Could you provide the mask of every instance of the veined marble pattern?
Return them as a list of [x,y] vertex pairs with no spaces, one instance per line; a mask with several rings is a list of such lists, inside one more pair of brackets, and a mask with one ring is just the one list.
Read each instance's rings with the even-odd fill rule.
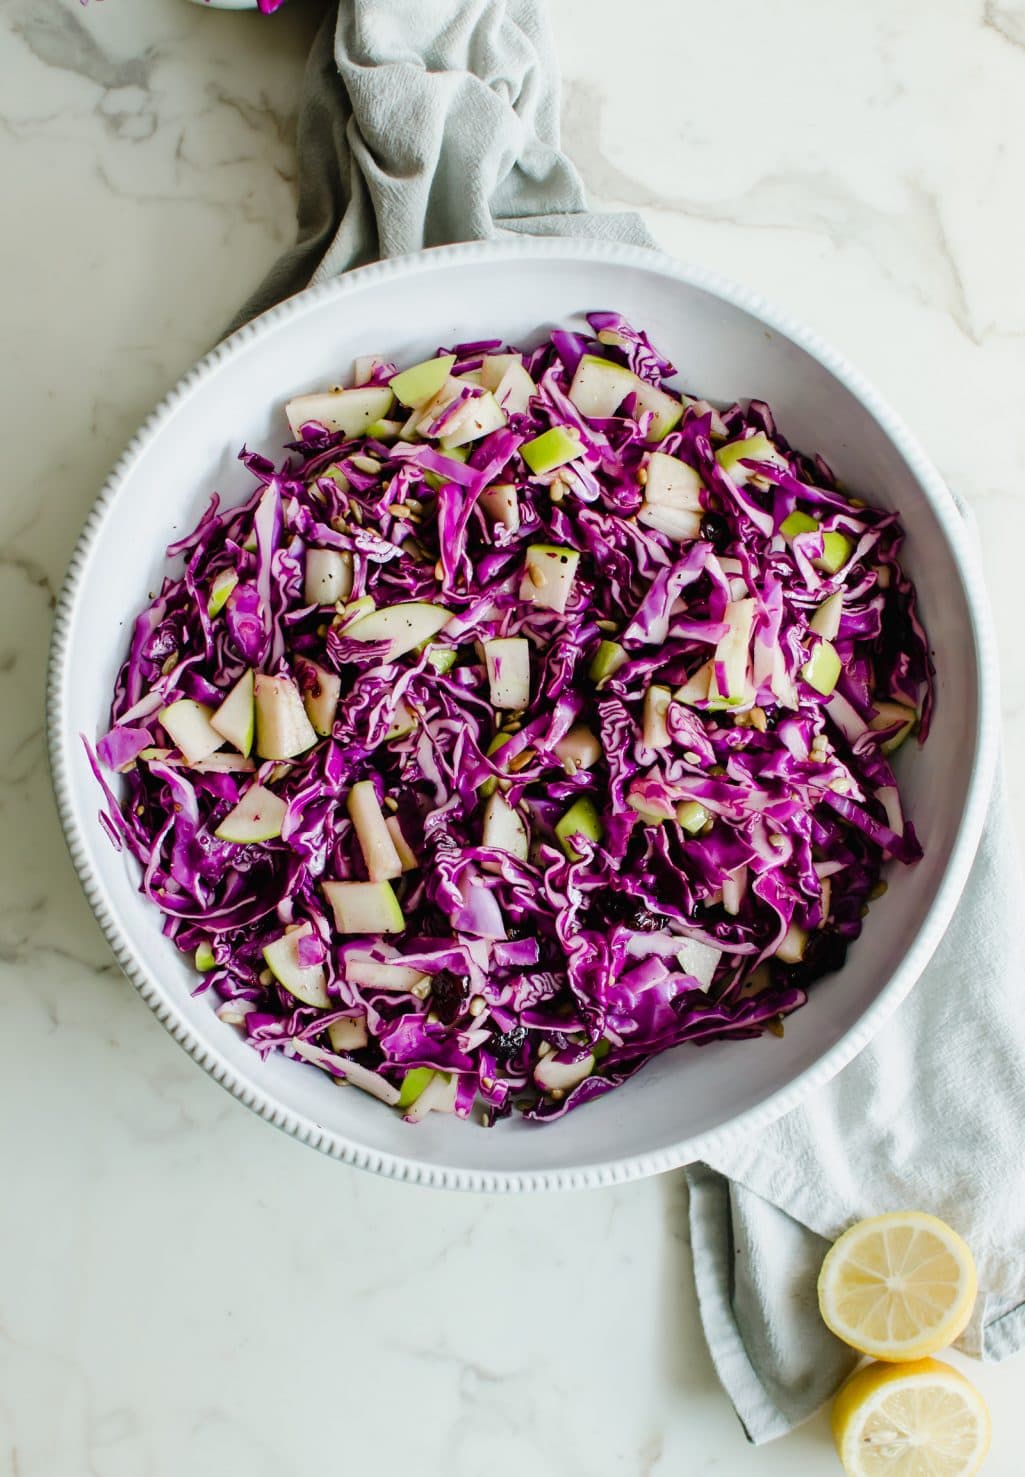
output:
[[[52,810],[42,745],[43,669],[53,595],[90,502],[121,447],[158,398],[208,345],[293,233],[295,99],[319,4],[295,0],[274,18],[204,11],[177,0],[0,0],[0,137],[4,475],[0,512],[0,1157],[0,1474],[23,1477],[290,1477],[372,1463],[455,1477],[535,1472],[540,1477],[643,1477],[660,1472],[805,1477],[833,1470],[823,1417],[777,1446],[751,1451],[715,1383],[696,1322],[679,1177],[575,1197],[466,1199],[379,1182],[304,1151],[245,1112],[189,1063],[123,982],[78,892]],[[1025,4],[1020,0],[868,1],[740,0],[714,6],[652,0],[627,12],[610,0],[551,0],[565,76],[565,138],[597,204],[639,208],[664,247],[746,281],[812,323],[873,377],[909,421],[977,515],[1001,646],[1008,748],[1019,753],[1025,689],[1020,610],[1025,519],[1025,230]],[[1018,1369],[973,1370],[995,1411],[992,1477],[1019,1477]],[[1025,836],[1025,784],[1011,772],[1016,821]]]

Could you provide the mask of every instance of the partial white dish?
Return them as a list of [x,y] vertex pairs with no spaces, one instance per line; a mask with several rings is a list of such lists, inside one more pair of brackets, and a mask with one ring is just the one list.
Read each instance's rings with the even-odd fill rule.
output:
[[[996,684],[985,597],[969,537],[958,507],[915,441],[859,374],[813,335],[743,290],[645,249],[596,242],[516,240],[445,248],[365,268],[299,295],[236,334],[184,379],[132,442],[101,495],[78,545],[58,609],[51,661],[48,716],[54,786],[69,846],[91,904],[122,966],[152,1008],[194,1058],[246,1104],[307,1143],[362,1167],[425,1184],[489,1190],[596,1185],[656,1172],[707,1155],[719,1138],[749,1133],[804,1099],[860,1051],[917,979],[951,918],[980,835],[996,751]],[[447,343],[496,335],[524,343],[540,324],[571,325],[584,311],[610,308],[645,326],[681,369],[681,382],[717,400],[765,398],[791,442],[823,453],[844,482],[881,506],[898,508],[908,533],[905,564],[916,585],[937,668],[937,714],[929,744],[898,759],[902,794],[927,854],[915,868],[896,868],[843,972],[817,984],[807,1005],[787,1022],[785,1037],[679,1048],[660,1057],[618,1091],[549,1126],[510,1120],[491,1130],[437,1115],[413,1129],[356,1090],[338,1088],[317,1071],[283,1060],[262,1062],[192,989],[196,975],[160,932],[160,915],[141,897],[133,865],[113,851],[96,818],[100,800],[78,735],[104,732],[111,689],[132,619],[160,578],[166,544],[194,524],[215,486],[229,502],[249,486],[235,455],[243,443],[273,455],[288,437],[283,401],[347,374],[354,356],[372,349],[409,364]]]

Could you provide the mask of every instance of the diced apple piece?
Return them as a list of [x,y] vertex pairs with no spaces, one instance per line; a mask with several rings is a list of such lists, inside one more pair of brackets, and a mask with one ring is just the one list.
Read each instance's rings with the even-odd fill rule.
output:
[[196,763],[191,767],[198,773],[249,773],[255,771],[256,765],[253,759],[238,754],[218,752]]
[[359,618],[346,628],[345,634],[353,639],[365,642],[390,642],[385,660],[390,662],[430,640],[448,623],[452,614],[444,607],[426,602],[404,602],[377,610]]
[[492,706],[499,709],[519,710],[526,707],[530,700],[530,643],[525,637],[491,639],[483,644]]
[[349,438],[363,434],[371,423],[387,416],[393,402],[393,394],[389,387],[364,387],[315,393],[294,397],[286,406],[286,414],[293,436],[300,437],[303,425],[316,424],[331,433],[340,433]]
[[377,370],[390,362],[381,355],[365,355],[356,357],[354,364],[353,378],[355,386],[360,387],[369,384]]
[[828,696],[834,691],[842,669],[841,659],[830,641],[820,640],[815,647],[810,657],[801,670],[802,679],[824,696]]
[[534,1082],[544,1091],[549,1092],[557,1091],[564,1092],[569,1091],[590,1076],[596,1064],[596,1059],[592,1052],[575,1062],[564,1062],[559,1060],[557,1053],[552,1053],[538,1060],[533,1071]]
[[638,381],[632,370],[598,356],[584,355],[580,360],[567,396],[580,414],[590,419],[609,419],[628,396],[635,391]]
[[600,643],[588,669],[588,674],[591,680],[599,684],[614,673],[628,661],[628,654],[620,643],[603,639]]
[[305,567],[304,598],[307,605],[327,605],[347,600],[351,594],[353,582],[353,560],[350,552],[336,549],[308,548],[306,552]]
[[520,599],[531,601],[534,605],[564,613],[572,588],[580,556],[577,551],[554,545],[535,544],[528,546],[525,552],[525,567],[519,591]]
[[917,714],[915,710],[900,703],[885,701],[875,703],[876,713],[869,725],[872,730],[886,729],[897,724],[901,726],[881,744],[882,753],[888,754],[898,749],[912,731],[917,721]]
[[702,514],[681,509],[651,505],[645,502],[637,514],[638,522],[653,528],[671,538],[679,540],[695,540],[701,536]]
[[790,540],[804,533],[813,533],[818,531],[820,526],[817,520],[800,510],[795,510],[784,519],[780,526],[780,532],[784,538]]
[[532,440],[521,444],[520,453],[534,475],[543,475],[584,455],[585,451],[576,428],[571,426],[555,426]]
[[386,826],[400,860],[403,873],[416,869],[419,864],[415,854],[407,842],[402,832],[400,823],[397,816],[391,815],[386,818]]
[[326,974],[323,965],[300,966],[298,955],[299,940],[313,933],[313,925],[307,921],[298,927],[287,932],[279,939],[266,946],[263,951],[265,963],[275,978],[287,991],[304,1004],[319,1008],[328,1008],[331,1003],[326,986]]
[[386,742],[406,736],[416,728],[418,721],[417,717],[401,698],[396,705],[392,722],[385,736]]
[[726,607],[725,620],[730,629],[717,645],[714,659],[713,674],[722,666],[725,690],[718,694],[728,701],[742,700],[746,687],[750,640],[756,605],[752,598],[729,602]]
[[382,882],[402,875],[402,865],[390,834],[372,781],[366,780],[354,784],[347,798],[347,809],[354,826],[371,882]]
[[389,881],[373,882],[326,881],[321,885],[333,913],[337,932],[345,934],[370,934],[401,933],[405,927],[405,918]]
[[496,791],[489,799],[484,811],[482,837],[482,846],[505,852],[525,862],[529,854],[529,840],[526,826],[520,813],[509,804],[501,792]]
[[303,693],[303,701],[307,715],[316,733],[322,737],[330,735],[332,731],[341,691],[341,680],[338,674],[312,662],[308,662],[307,667],[313,673],[313,685],[306,688]]
[[687,801],[680,804],[676,812],[676,818],[682,829],[689,834],[698,834],[711,818],[710,813],[698,801]]
[[643,788],[632,789],[627,796],[627,803],[648,825],[661,825],[664,821],[672,818],[676,812],[670,799],[664,795],[651,795]]
[[255,728],[254,673],[248,669],[238,680],[227,697],[211,716],[210,723],[214,730],[237,749],[241,755],[248,757],[252,750]]
[[454,647],[431,644],[426,649],[426,656],[429,663],[439,675],[446,675],[455,665],[458,658],[458,652]]
[[265,759],[284,760],[304,752],[316,743],[317,735],[307,716],[298,687],[291,678],[256,674],[254,682],[256,718],[256,752]]
[[416,1067],[408,1070],[403,1079],[397,1104],[400,1109],[406,1109],[412,1106],[438,1074],[432,1068],[424,1067]]
[[[498,733],[491,739],[485,752],[487,757],[493,757],[510,742],[512,735],[503,733]],[[497,781],[495,777],[487,776],[478,787],[479,792],[484,798],[488,798],[496,789]]]
[[484,355],[480,373],[480,381],[484,388],[494,392],[498,387],[511,365],[518,365],[522,368],[522,356],[516,353]]
[[509,365],[494,391],[494,398],[499,408],[506,416],[526,413],[532,398],[537,392],[537,387],[521,363],[517,362]]
[[520,513],[516,486],[509,484],[496,484],[480,495],[480,504],[487,516],[513,533],[518,532],[520,525]]
[[405,1121],[409,1123],[419,1123],[431,1112],[453,1113],[455,1109],[458,1086],[458,1076],[453,1073],[433,1072],[432,1079],[419,1094],[415,1101],[404,1115]]
[[555,833],[567,856],[572,860],[579,860],[580,854],[572,843],[572,838],[580,835],[596,844],[601,840],[603,833],[602,823],[592,801],[585,796],[575,801],[555,827]]
[[561,762],[572,766],[574,770],[589,769],[598,761],[602,753],[600,741],[585,725],[578,725],[573,728],[560,740],[556,743],[554,750]]
[[394,993],[410,993],[430,978],[423,971],[398,963],[377,960],[368,956],[349,953],[345,963],[345,973],[347,981],[365,988]]
[[644,489],[645,499],[649,504],[680,509],[701,513],[703,509],[701,494],[703,487],[702,479],[697,471],[679,458],[655,451],[648,456]]
[[390,419],[379,419],[367,427],[366,437],[385,444],[395,443],[402,434],[404,422],[398,420]]
[[488,391],[469,400],[466,408],[460,416],[456,427],[441,436],[440,445],[447,451],[459,448],[481,439],[496,430],[503,428],[507,423],[507,416],[494,395]]
[[242,799],[228,814],[216,829],[215,834],[218,839],[239,844],[250,844],[280,837],[288,806],[286,802],[263,785],[254,785],[245,794]]
[[190,699],[179,699],[159,711],[157,718],[187,762],[193,764],[206,758],[222,746],[225,738],[211,725],[213,710],[206,705]]
[[792,922],[775,952],[775,957],[784,963],[797,964],[803,959],[808,936],[805,930]]
[[445,386],[455,362],[455,355],[443,355],[420,362],[397,374],[390,382],[390,389],[401,403],[408,407],[420,407],[435,397]]
[[200,943],[196,949],[194,959],[196,970],[204,973],[212,971],[216,967],[217,961],[210,943],[205,941]]
[[347,1052],[359,1050],[369,1043],[369,1035],[366,1017],[361,1015],[343,1017],[329,1024],[327,1033],[331,1048],[334,1052]]
[[235,570],[225,570],[216,576],[211,585],[207,606],[207,613],[211,619],[215,617],[221,612],[239,581],[239,576]]
[[825,640],[831,642],[835,639],[839,631],[843,610],[843,591],[838,591],[826,599],[818,608],[810,622],[810,630]]
[[643,706],[642,737],[645,747],[653,749],[661,749],[667,747],[671,741],[666,720],[670,702],[672,698],[671,688],[653,683],[645,694]]
[[706,992],[711,985],[723,951],[701,940],[693,939],[684,939],[676,957],[683,972],[695,979]]
[[634,390],[634,418],[638,419],[646,412],[652,413],[652,420],[645,437],[649,443],[656,443],[664,439],[682,418],[684,407],[680,400],[664,391],[635,377]]
[[717,462],[735,484],[742,485],[758,474],[756,469],[745,464],[749,462],[768,463],[778,467],[787,467],[786,459],[780,454],[766,435],[759,432],[748,438],[731,442],[722,447],[715,453]]
[[710,688],[713,675],[713,661],[708,661],[701,666],[685,683],[675,690],[673,695],[675,700],[688,705],[707,702],[710,694]]
[[845,535],[838,531],[827,531],[822,535],[823,555],[812,560],[814,567],[831,575],[836,574],[847,562],[853,551],[853,542]]

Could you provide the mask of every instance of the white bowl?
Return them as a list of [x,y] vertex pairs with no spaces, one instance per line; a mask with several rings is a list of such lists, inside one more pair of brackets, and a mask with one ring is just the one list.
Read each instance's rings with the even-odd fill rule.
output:
[[[953,913],[979,839],[996,750],[995,677],[985,598],[963,517],[937,473],[904,427],[859,374],[811,333],[744,290],[644,249],[582,241],[515,240],[445,248],[364,268],[292,298],[222,344],[170,394],[127,449],[88,519],[60,598],[51,658],[48,717],[54,785],[67,840],[85,891],[118,960],[151,1008],[195,1060],[248,1106],[305,1142],[363,1168],[429,1185],[493,1190],[605,1184],[660,1171],[704,1156],[725,1139],[752,1133],[820,1087],[862,1048],[919,977]],[[647,330],[680,367],[687,385],[714,399],[765,397],[795,445],[822,452],[844,481],[874,502],[899,509],[907,531],[906,557],[935,653],[938,695],[935,728],[924,750],[900,755],[900,780],[926,855],[915,868],[896,867],[843,971],[817,985],[806,1007],[787,1020],[785,1037],[681,1047],[656,1059],[624,1087],[549,1126],[508,1120],[492,1130],[436,1115],[414,1129],[357,1090],[342,1090],[313,1068],[279,1059],[264,1062],[214,1015],[211,1000],[189,994],[196,975],[160,933],[160,914],[138,895],[136,868],[113,850],[97,821],[99,796],[78,735],[101,735],[133,617],[159,582],[167,543],[193,526],[215,486],[231,501],[248,489],[235,455],[242,443],[274,453],[287,436],[282,405],[288,395],[338,381],[358,353],[383,352],[402,363],[424,358],[440,344],[498,335],[519,343],[590,310],[615,308]]]

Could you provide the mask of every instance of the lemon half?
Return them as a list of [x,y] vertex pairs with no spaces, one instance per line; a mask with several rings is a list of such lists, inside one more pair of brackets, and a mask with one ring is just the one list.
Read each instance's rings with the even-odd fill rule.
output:
[[981,1468],[990,1444],[990,1422],[987,1407],[977,1389],[954,1368],[931,1358],[905,1364],[876,1363],[859,1370],[842,1388],[833,1404],[832,1427],[837,1450],[848,1477],[972,1477]]
[[884,1361],[904,1361],[925,1358],[952,1343],[964,1329],[970,1317],[978,1288],[973,1257],[963,1239],[939,1218],[920,1212],[899,1212],[862,1220],[839,1237],[824,1259],[818,1282],[819,1305],[824,1322],[837,1337],[861,1352]]

